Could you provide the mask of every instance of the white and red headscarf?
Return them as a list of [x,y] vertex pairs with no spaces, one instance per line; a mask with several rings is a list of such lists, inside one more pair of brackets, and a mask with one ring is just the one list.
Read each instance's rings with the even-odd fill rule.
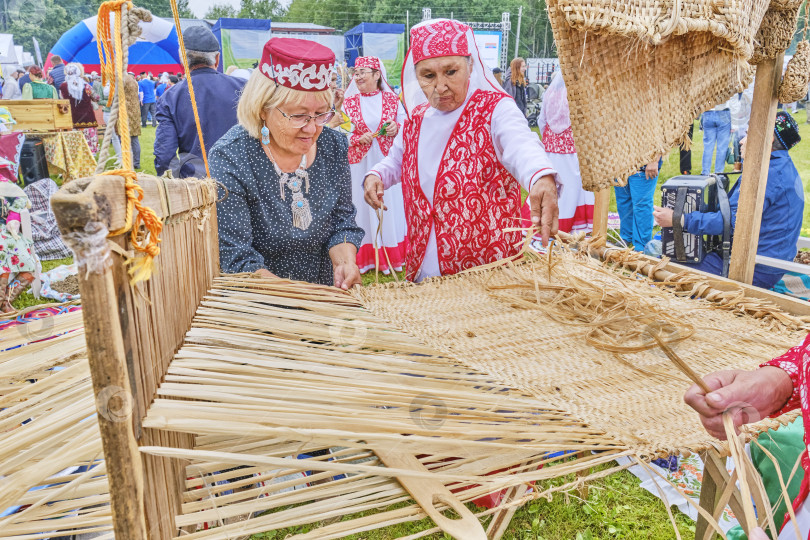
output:
[[[379,71],[381,76],[381,88],[382,92],[390,92],[395,93],[393,89],[387,81],[387,72],[385,67],[378,57],[370,56],[366,57],[358,57],[355,61],[354,68],[366,68]],[[360,93],[360,91],[355,82],[353,78],[344,95],[346,99]]]
[[555,74],[549,86],[543,96],[542,106],[538,118],[537,126],[542,130],[546,124],[554,133],[559,134],[571,127],[569,106],[566,85],[559,69]]
[[466,56],[472,58],[472,70],[469,88],[506,93],[497,81],[489,68],[487,68],[480,56],[472,29],[459,21],[448,19],[434,19],[419,23],[410,30],[410,48],[406,56],[402,72],[402,95],[404,106],[408,114],[416,107],[428,101],[417,80],[415,67],[418,62],[427,59],[446,56]]
[[332,69],[335,61],[334,53],[328,48],[318,43],[307,40],[291,38],[271,38],[264,46],[259,67],[263,74],[281,86],[303,91],[323,91],[328,90],[330,86]]

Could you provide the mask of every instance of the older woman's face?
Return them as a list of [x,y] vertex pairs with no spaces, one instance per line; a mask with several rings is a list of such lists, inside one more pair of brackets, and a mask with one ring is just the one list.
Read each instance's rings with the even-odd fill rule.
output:
[[309,151],[323,130],[323,126],[317,126],[314,120],[310,120],[307,124],[299,128],[294,127],[287,117],[300,114],[306,114],[313,117],[330,111],[330,107],[315,95],[308,93],[301,105],[281,104],[277,107],[263,113],[265,122],[275,143],[283,150],[287,152],[302,155]]
[[468,58],[463,56],[449,56],[421,60],[415,67],[418,81],[431,106],[441,111],[447,112],[455,110],[463,104],[467,93],[471,73]]
[[381,75],[379,71],[366,68],[356,68],[354,72],[354,80],[360,92],[365,93],[370,93],[376,91],[378,88],[378,82],[380,79]]

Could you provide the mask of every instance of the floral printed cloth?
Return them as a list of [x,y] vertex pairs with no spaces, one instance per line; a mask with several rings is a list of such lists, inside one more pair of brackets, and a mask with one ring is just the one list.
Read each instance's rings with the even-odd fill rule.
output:
[[95,158],[82,131],[65,131],[47,135],[42,138],[50,173],[63,175],[65,182],[78,178],[87,177],[94,175],[96,165]]
[[[634,465],[627,470],[641,480],[641,487],[660,499],[662,490],[665,495],[667,504],[676,506],[684,514],[696,521],[698,514],[696,508],[689,504],[681,493],[670,485],[670,482],[699,505],[700,492],[703,478],[703,463],[699,456],[693,454],[688,457],[678,456],[679,467],[675,471],[652,464],[649,466],[669,481],[667,482],[656,474],[651,474],[642,465]],[[738,525],[738,520],[727,506],[718,522],[724,532],[728,532],[732,527]],[[726,463],[726,467],[730,474],[733,470],[733,461],[729,458]],[[629,463],[629,458],[620,458],[616,460],[619,464]]]
[[6,226],[6,216],[11,212],[19,213],[26,209],[28,202],[27,197],[0,197],[0,215],[2,219],[0,223],[0,274],[26,272],[35,272],[36,265],[32,249],[34,244],[19,233],[14,237]]

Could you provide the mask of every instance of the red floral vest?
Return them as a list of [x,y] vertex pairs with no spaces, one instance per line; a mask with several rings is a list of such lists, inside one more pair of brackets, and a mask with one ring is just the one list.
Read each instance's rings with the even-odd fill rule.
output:
[[[356,141],[361,136],[371,131],[363,119],[360,102],[360,93],[345,100],[342,107],[344,111],[355,127],[351,137],[348,157],[350,165],[359,163],[367,154],[371,148],[371,144],[360,144]],[[391,92],[382,92],[382,114],[380,123],[373,132],[377,133],[385,121],[396,121],[399,102],[398,96]],[[394,141],[394,137],[381,136],[376,139],[384,155],[388,155]]]
[[571,126],[558,134],[552,131],[550,127],[546,125],[543,132],[542,139],[542,143],[546,152],[561,154],[575,154],[576,150]]
[[428,105],[424,104],[414,110],[411,118],[405,121],[403,139],[402,182],[408,228],[408,247],[406,255],[407,279],[414,281],[424,259],[431,229],[435,227],[441,275],[451,275],[467,269],[511,256],[518,252],[521,238],[520,232],[504,232],[503,229],[515,226],[520,215],[520,186],[498,160],[491,137],[491,119],[497,103],[508,96],[502,93],[477,90],[471,97],[455,126],[444,151],[435,183],[432,209],[421,187],[418,172],[418,148],[421,125]]

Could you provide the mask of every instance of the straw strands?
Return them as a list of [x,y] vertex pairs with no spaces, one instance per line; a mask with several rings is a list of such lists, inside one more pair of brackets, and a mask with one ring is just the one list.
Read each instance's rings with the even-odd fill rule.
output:
[[[325,525],[302,538],[333,538],[426,516],[417,505],[334,523],[330,519],[413,501],[395,478],[426,478],[419,468],[385,467],[377,458],[379,451],[414,457],[461,500],[578,472],[587,482],[592,467],[625,455],[642,461],[666,454],[729,448],[707,435],[680,397],[690,382],[656,345],[659,338],[700,374],[728,367],[752,368],[798,341],[801,333],[773,319],[767,322],[719,308],[710,301],[686,299],[642,278],[567,251],[558,251],[552,257],[487,268],[420,284],[390,284],[355,290],[351,297],[334,289],[279,280],[226,275],[215,280],[143,423],[145,428],[197,435],[194,449],[140,447],[145,454],[190,461],[182,511],[176,521],[194,538],[221,538],[324,521]],[[780,421],[765,421],[752,432],[777,425]],[[512,503],[526,502],[521,491]],[[236,478],[236,485],[219,482]]]
[[[94,418],[95,406],[88,365],[85,358],[65,359],[84,353],[84,338],[81,328],[82,321],[73,313],[54,317],[52,332],[68,331],[62,336],[0,353],[0,480],[0,510],[18,506],[24,507],[9,516],[0,518],[0,527],[4,538],[45,538],[67,534],[111,531],[112,519],[109,506],[109,493],[98,426]],[[11,339],[5,332],[16,331],[19,336],[26,336],[26,329],[12,328],[4,332],[3,338]],[[51,336],[44,332],[36,336],[40,340]],[[38,379],[33,384],[25,379],[32,377]],[[60,365],[64,368],[56,371],[51,369]]]

